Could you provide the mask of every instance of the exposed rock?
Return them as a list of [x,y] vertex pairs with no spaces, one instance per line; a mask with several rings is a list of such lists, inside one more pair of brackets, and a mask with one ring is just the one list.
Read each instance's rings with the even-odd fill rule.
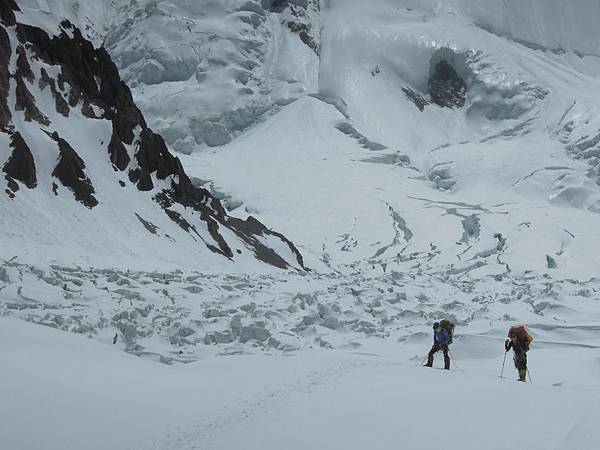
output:
[[258,259],[262,261],[280,268],[285,269],[289,267],[288,263],[280,256],[271,249],[262,244],[255,236],[272,236],[280,239],[288,245],[292,254],[294,254],[300,267],[307,270],[304,266],[303,257],[293,243],[280,233],[268,229],[258,220],[251,216],[245,221],[238,218],[230,217],[226,217],[226,224],[231,228],[236,231],[238,235],[253,247],[255,255]]
[[25,48],[21,45],[16,47],[17,58],[16,65],[18,74],[32,83],[35,79],[35,78],[28,60],[27,57]]
[[[8,98],[10,82],[9,64],[11,55],[11,48],[10,39],[4,28],[0,27],[0,131],[6,131],[11,121],[11,113],[8,104]],[[6,6],[0,6],[0,14],[2,13],[2,9]]]
[[0,3],[0,19],[2,23],[8,26],[13,26],[16,22],[14,11],[20,11],[15,1],[16,0],[2,0]]
[[103,48],[95,49],[92,44],[83,37],[80,31],[69,22],[65,20],[61,25],[64,31],[59,35],[51,38],[42,30],[36,27],[21,24],[17,24],[17,34],[21,42],[28,42],[32,50],[41,59],[50,65],[60,65],[62,70],[58,82],[64,87],[67,83],[71,89],[68,102],[73,106],[84,98],[88,103],[98,105],[104,112],[103,118],[113,121],[113,128],[118,137],[127,144],[132,144],[134,136],[133,129],[141,124],[145,128],[145,122],[141,113],[134,103],[130,91],[121,80],[116,67],[107,53]]
[[123,171],[129,165],[130,159],[129,155],[125,147],[114,132],[113,133],[108,148],[108,152],[110,156],[110,160],[112,163],[115,170]]
[[70,117],[69,116],[70,109],[68,104],[62,95],[57,89],[55,80],[50,77],[44,68],[42,68],[40,77],[39,84],[40,89],[45,89],[46,86],[50,86],[51,91],[53,96],[55,100],[55,105],[56,111],[66,117]]
[[304,23],[294,22],[288,22],[287,25],[289,30],[298,35],[303,43],[313,50],[314,52],[318,54],[318,44],[311,34],[311,28],[308,24]]
[[428,86],[432,102],[442,107],[454,108],[464,106],[466,99],[467,88],[464,80],[459,76],[454,68],[443,59],[436,66],[429,80]]
[[129,170],[129,180],[134,183],[135,183],[139,191],[146,192],[152,190],[154,187],[150,174],[145,168],[137,168],[139,169]]
[[86,117],[94,119],[98,119],[100,117],[97,117],[94,110],[89,102],[84,98],[83,100],[83,104],[81,110],[82,115]]
[[412,89],[408,87],[401,88],[407,99],[414,103],[421,112],[424,111],[425,106],[429,105],[431,103],[427,99]]
[[94,196],[95,190],[90,180],[84,172],[85,164],[69,143],[60,137],[55,131],[51,137],[58,144],[60,153],[59,161],[51,175],[59,179],[64,186],[71,188],[76,199],[87,207],[92,208],[96,206],[98,202]]
[[158,135],[154,133],[149,129],[144,129],[140,135],[140,140],[139,149],[135,156],[140,166],[144,168],[150,173],[156,172],[157,179],[164,180],[170,175],[177,175],[179,171],[179,167],[177,163],[178,159],[169,152],[163,139]]
[[233,253],[231,249],[222,236],[218,231],[219,227],[218,226],[217,221],[208,216],[205,209],[202,219],[206,221],[208,228],[209,233],[210,233],[212,238],[217,242],[222,253],[229,258],[233,257]]
[[195,231],[195,227],[182,217],[179,213],[174,211],[167,208],[166,207],[165,212],[169,217],[170,218],[185,231],[189,233],[193,230]]
[[141,216],[136,213],[135,214],[138,219],[146,229],[148,231],[152,234],[156,235],[157,233],[158,227],[157,227],[153,224],[151,222],[147,221],[141,217]]
[[[31,151],[19,132],[15,132],[11,137],[11,142],[10,146],[13,150],[10,157],[3,167],[3,171],[7,176],[14,180],[18,180],[24,184],[30,189],[36,188],[37,183],[36,166]],[[14,193],[18,188],[16,189],[12,189]]]
[[50,120],[39,110],[32,95],[28,89],[23,78],[17,74],[15,75],[16,85],[16,96],[15,111],[24,111],[25,121],[29,122],[34,121],[46,126],[50,125]]

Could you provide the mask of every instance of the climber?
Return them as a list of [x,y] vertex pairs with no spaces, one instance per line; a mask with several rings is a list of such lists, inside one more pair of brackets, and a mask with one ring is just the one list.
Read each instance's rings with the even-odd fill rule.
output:
[[519,377],[518,381],[526,382],[527,370],[527,353],[529,350],[533,338],[529,335],[524,326],[514,326],[510,328],[508,335],[509,339],[505,340],[505,351],[507,352],[513,349],[513,358],[515,367],[518,371]]
[[428,355],[427,363],[424,365],[432,368],[434,360],[434,354],[441,350],[443,351],[444,359],[444,369],[449,370],[450,368],[449,346],[452,342],[453,338],[454,324],[447,320],[443,320],[440,322],[435,322],[433,326],[434,334],[434,343]]

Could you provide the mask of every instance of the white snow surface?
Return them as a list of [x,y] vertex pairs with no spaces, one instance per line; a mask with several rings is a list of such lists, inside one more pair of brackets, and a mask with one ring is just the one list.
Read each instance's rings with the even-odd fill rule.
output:
[[310,26],[312,35],[319,32],[315,17],[317,0],[303,1],[309,7],[297,9],[303,15],[285,16],[269,12],[268,3],[255,0],[213,0],[198,2],[175,0],[164,2],[144,0],[122,6],[104,42],[120,70],[123,78],[132,87],[136,101],[150,119],[149,125],[163,136],[175,150],[187,154],[206,146],[214,147],[231,141],[234,136],[253,125],[269,112],[317,89],[318,58],[314,50],[302,43],[298,35],[288,29],[287,22],[292,21]]
[[[162,132],[196,182],[216,193],[235,216],[254,215],[297,244],[311,273],[278,272],[243,256],[236,265],[197,251],[182,231],[175,244],[153,245],[133,213],[147,214],[160,229],[169,229],[169,220],[142,210],[137,197],[124,190],[111,214],[121,220],[115,237],[102,231],[114,226],[62,197],[45,199],[20,191],[30,209],[1,209],[3,231],[0,273],[0,443],[10,449],[345,449],[464,449],[598,450],[599,446],[600,392],[600,111],[599,4],[595,0],[520,0],[327,0],[302,20],[311,26],[319,48],[315,52],[284,24],[292,12],[267,12],[269,2],[226,0],[117,2],[109,10],[107,1],[22,1],[24,18],[51,31],[66,16],[85,29],[88,15],[98,12],[98,23],[86,31],[97,46],[105,42],[153,127]],[[450,62],[469,87],[464,108],[453,109],[427,104],[422,111],[406,97],[404,87],[428,100],[428,77],[441,59]],[[431,345],[431,323],[447,317],[457,324],[450,372],[419,367]],[[535,339],[529,355],[530,382],[517,384],[510,353],[500,376],[507,328],[524,323]],[[99,140],[108,138],[101,120],[90,130],[75,113],[63,127],[91,159]],[[94,167],[99,200],[114,173],[103,159]],[[33,209],[36,221],[21,220]]]
[[[465,11],[482,12],[486,2],[460,3],[443,8],[436,2],[333,0],[322,6],[317,93],[300,98],[229,144],[183,158],[187,168],[228,199],[230,208],[241,207],[287,233],[308,254],[330,265],[383,264],[403,270],[472,270],[478,273],[551,273],[580,279],[598,274],[600,190],[598,184],[598,79],[599,60],[595,57],[540,50],[475,25]],[[468,92],[465,106],[456,110],[427,104],[422,112],[405,96],[405,87],[427,99],[429,75],[440,60],[447,60],[467,82]],[[558,8],[552,1],[545,10],[539,2],[522,2],[532,9],[510,8],[510,2],[496,2],[489,16],[513,14],[512,19],[525,16],[541,24],[536,31],[558,39],[562,36],[549,30],[569,29],[570,14],[595,14],[594,6],[569,9],[568,15],[550,14]],[[599,33],[583,19],[577,29],[593,40]],[[566,43],[577,41],[575,34],[564,37]]]
[[[0,373],[0,436],[4,445],[12,450],[44,449],[235,449],[302,449],[311,448],[355,450],[399,448],[434,449],[443,441],[446,448],[505,450],[517,444],[529,449],[592,450],[597,449],[600,394],[598,383],[600,351],[553,344],[531,353],[533,384],[526,385],[498,377],[503,354],[491,351],[483,357],[454,357],[462,371],[447,372],[418,367],[419,357],[410,358],[425,345],[407,344],[390,348],[378,346],[376,352],[318,351],[293,355],[265,355],[213,358],[183,366],[167,367],[113,351],[110,347],[75,336],[18,321],[0,319],[0,351],[5,367]],[[501,339],[472,339],[460,345],[470,353],[501,346]],[[507,366],[506,375],[511,378],[515,370]],[[560,350],[560,365],[554,355]],[[580,337],[591,336],[579,329]]]

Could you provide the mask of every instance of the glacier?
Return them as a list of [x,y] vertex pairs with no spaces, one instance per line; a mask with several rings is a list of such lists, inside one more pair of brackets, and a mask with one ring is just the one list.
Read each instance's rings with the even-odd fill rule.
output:
[[[61,73],[1,18],[10,40],[7,64],[8,95],[0,105],[0,227],[0,355],[6,366],[0,373],[0,441],[9,448],[266,449],[508,448],[597,450],[599,435],[600,319],[600,61],[599,2],[590,0],[414,0],[17,0],[16,21],[55,36],[80,39],[110,59],[132,98],[127,110],[140,115],[132,141],[109,145],[116,126],[105,103],[89,100],[60,87]],[[457,325],[450,372],[419,367],[431,345],[431,324],[446,317]],[[502,350],[508,327],[524,323],[534,339],[529,356],[530,382],[517,384],[511,356]],[[150,129],[159,161],[178,162],[168,175],[138,156]],[[86,166],[70,180],[58,168],[66,153],[62,138]],[[176,197],[182,190],[203,195],[198,211],[184,200],[163,203],[162,191]],[[88,181],[97,205],[76,198]],[[35,161],[35,179],[19,170]]]

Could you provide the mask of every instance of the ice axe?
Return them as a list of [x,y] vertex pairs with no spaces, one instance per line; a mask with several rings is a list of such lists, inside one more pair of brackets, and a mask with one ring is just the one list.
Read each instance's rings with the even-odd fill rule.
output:
[[506,351],[505,351],[502,367],[501,373],[499,377],[500,378],[506,378],[504,377],[503,377],[503,373],[505,365],[506,357],[506,356],[508,352]]

